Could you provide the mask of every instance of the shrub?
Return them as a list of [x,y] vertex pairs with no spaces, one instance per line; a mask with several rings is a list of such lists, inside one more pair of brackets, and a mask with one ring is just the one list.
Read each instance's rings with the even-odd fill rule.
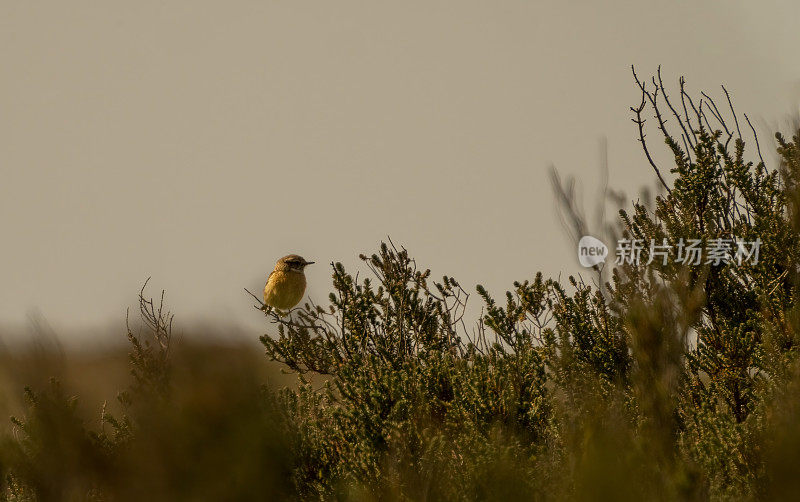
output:
[[[749,119],[740,120],[726,91],[727,107],[720,107],[708,94],[694,101],[681,80],[676,99],[669,96],[659,73],[646,83],[633,74],[642,98],[632,110],[645,156],[663,186],[659,195],[634,202],[610,228],[611,238],[673,244],[694,239],[705,245],[731,244],[732,259],[704,260],[697,264],[659,260],[647,246],[641,250],[641,261],[623,260],[615,267],[599,266],[564,283],[538,275],[516,283],[501,300],[477,285],[484,311],[475,328],[464,320],[469,293],[452,276],[436,281],[406,251],[389,241],[371,256],[360,256],[370,275],[366,279],[332,263],[333,291],[326,306],[310,301],[287,316],[259,304],[278,333],[260,338],[269,357],[297,375],[298,384],[278,391],[260,384],[260,371],[244,352],[184,343],[174,348],[171,314],[141,291],[139,300],[143,331],[128,330],[132,384],[120,394],[116,411],[103,409],[101,427],[92,429],[62,385],[26,390],[27,410],[0,444],[3,498],[10,500],[247,500],[262,499],[435,500],[514,499],[532,500],[726,500],[793,499],[800,493],[796,473],[800,440],[798,337],[798,299],[800,131],[790,140],[776,134],[779,166],[768,169]],[[588,228],[569,187],[554,176],[556,191],[568,222],[579,237]],[[673,164],[666,175],[646,139],[646,115],[651,114]],[[736,239],[760,242],[758,260],[735,260]]]

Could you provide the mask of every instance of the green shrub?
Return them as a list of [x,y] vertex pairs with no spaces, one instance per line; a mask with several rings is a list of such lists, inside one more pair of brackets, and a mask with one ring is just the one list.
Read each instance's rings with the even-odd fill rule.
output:
[[[562,283],[539,275],[514,284],[501,300],[477,285],[484,312],[474,328],[465,319],[468,292],[451,276],[436,281],[400,247],[384,242],[376,254],[360,256],[370,276],[362,278],[332,263],[333,291],[326,306],[310,302],[285,316],[261,306],[278,333],[261,337],[267,356],[298,376],[298,385],[277,391],[262,384],[260,369],[242,352],[227,352],[219,347],[172,343],[170,313],[140,293],[141,334],[128,330],[132,382],[113,412],[103,409],[101,427],[91,427],[61,385],[27,391],[28,408],[0,444],[3,498],[10,500],[255,500],[276,498],[366,500],[795,500],[800,492],[797,471],[800,437],[798,319],[800,131],[790,141],[777,134],[780,165],[768,169],[747,116],[740,120],[728,98],[721,108],[706,94],[694,101],[681,81],[676,98],[670,98],[659,73],[647,83],[635,77],[643,98],[632,110],[646,158],[663,186],[653,201],[644,198],[622,212],[609,233],[612,238],[666,241],[732,239],[761,240],[759,260],[691,265],[671,261],[635,262],[596,268]],[[646,138],[645,117],[651,114],[672,160],[667,181]],[[581,236],[588,228],[566,183],[554,185],[570,225]]]

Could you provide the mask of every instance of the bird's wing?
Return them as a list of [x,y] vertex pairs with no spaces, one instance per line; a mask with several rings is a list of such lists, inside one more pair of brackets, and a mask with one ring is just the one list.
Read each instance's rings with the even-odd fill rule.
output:
[[264,297],[264,304],[266,307],[267,295],[267,289],[269,286],[269,281],[273,274],[274,274],[274,269],[268,276],[267,281],[266,281],[263,293]]
[[271,277],[274,275],[275,271],[271,271],[267,278],[267,280],[265,284],[265,290],[268,285],[269,285]]

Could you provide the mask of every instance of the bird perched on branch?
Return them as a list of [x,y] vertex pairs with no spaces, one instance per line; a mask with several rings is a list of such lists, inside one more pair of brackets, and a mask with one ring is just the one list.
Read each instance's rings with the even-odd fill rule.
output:
[[306,286],[306,280],[303,268],[315,262],[307,261],[297,254],[291,254],[278,259],[274,269],[268,277],[264,290],[264,304],[280,310],[288,310],[297,305],[303,297]]

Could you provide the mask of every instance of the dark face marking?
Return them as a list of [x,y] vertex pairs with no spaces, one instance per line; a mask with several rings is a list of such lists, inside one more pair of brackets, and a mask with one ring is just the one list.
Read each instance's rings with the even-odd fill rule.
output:
[[285,261],[285,262],[290,268],[295,269],[302,269],[305,267],[306,263],[303,259],[299,258],[292,258],[290,259]]
[[311,264],[315,262],[306,261],[305,259],[297,255],[288,255],[279,261],[286,267],[293,270],[298,270],[302,271],[306,266]]

